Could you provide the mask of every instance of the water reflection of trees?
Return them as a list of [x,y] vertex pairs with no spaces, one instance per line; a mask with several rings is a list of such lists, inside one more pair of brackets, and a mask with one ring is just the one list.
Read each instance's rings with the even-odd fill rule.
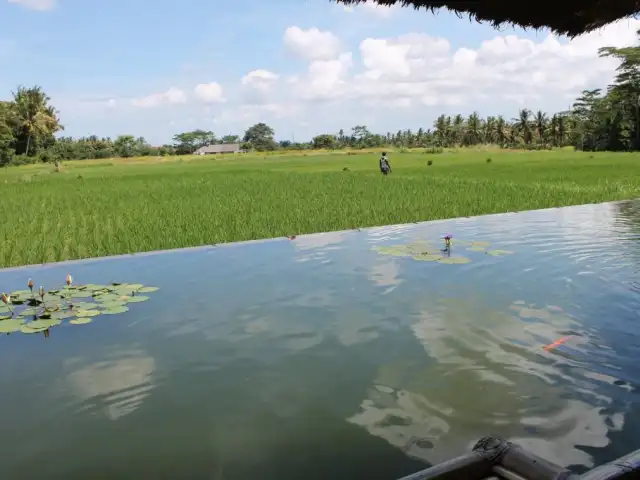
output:
[[603,409],[611,404],[612,398],[599,391],[597,382],[564,367],[586,367],[587,359],[583,343],[572,342],[573,358],[544,352],[541,347],[570,332],[581,333],[580,323],[554,308],[537,308],[517,302],[512,305],[511,313],[494,311],[464,302],[457,301],[421,311],[410,328],[435,363],[429,364],[425,359],[382,366],[359,411],[348,419],[410,454],[430,462],[437,462],[458,454],[482,436],[491,433],[510,438],[544,457],[561,464],[592,465],[591,457],[576,445],[603,447],[609,443],[607,432],[622,429],[623,416],[619,413],[604,414]]
[[629,254],[633,258],[637,265],[640,260],[640,200],[620,202],[615,204],[616,220],[615,224],[623,233],[624,244],[628,247]]

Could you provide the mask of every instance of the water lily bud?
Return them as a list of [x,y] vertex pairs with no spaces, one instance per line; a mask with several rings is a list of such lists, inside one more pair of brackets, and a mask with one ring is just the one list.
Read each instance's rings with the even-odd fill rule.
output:
[[45,295],[45,291],[43,287],[44,286],[40,286],[39,291],[39,295],[42,297],[46,296]]
[[72,276],[68,274],[66,277],[66,283],[69,287],[72,283]]
[[10,296],[3,292],[0,297],[3,303],[8,304],[10,301]]
[[30,278],[29,277],[28,284],[28,288],[31,290],[33,290],[34,284],[33,280]]

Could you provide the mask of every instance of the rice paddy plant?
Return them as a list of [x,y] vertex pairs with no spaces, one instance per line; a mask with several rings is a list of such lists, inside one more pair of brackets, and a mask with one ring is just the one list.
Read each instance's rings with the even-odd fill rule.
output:
[[443,154],[427,169],[422,154],[398,155],[392,158],[394,172],[386,178],[378,173],[376,155],[294,157],[262,161],[251,158],[219,161],[205,160],[151,164],[122,164],[92,167],[92,162],[67,164],[61,173],[53,174],[50,166],[8,168],[0,173],[4,221],[0,223],[0,267],[5,267],[91,257],[372,226],[626,199],[640,196],[639,157],[628,154],[587,155],[570,152],[492,152],[492,162],[487,165],[485,152],[456,154]]

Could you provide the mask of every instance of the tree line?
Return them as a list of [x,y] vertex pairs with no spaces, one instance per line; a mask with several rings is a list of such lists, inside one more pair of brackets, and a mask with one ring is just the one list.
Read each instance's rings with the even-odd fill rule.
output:
[[545,149],[569,146],[588,151],[629,151],[640,150],[640,41],[637,45],[622,48],[606,47],[600,49],[599,56],[616,58],[620,62],[613,83],[604,89],[584,90],[575,101],[570,110],[549,115],[543,111],[520,110],[515,118],[500,116],[481,117],[476,111],[469,116],[457,115],[440,115],[430,128],[408,129],[383,134],[372,132],[364,125],[355,126],[347,132],[341,129],[337,134],[329,133],[317,135],[310,142],[276,141],[274,129],[262,122],[248,128],[242,136],[231,134],[219,137],[209,130],[197,130],[175,134],[172,144],[152,146],[144,138],[131,135],[121,135],[114,139],[94,136],[76,138],[55,136],[64,129],[57,111],[50,103],[50,99],[40,86],[17,88],[10,101],[0,101],[0,165],[5,165],[78,159],[193,154],[199,147],[222,143],[240,143],[242,149],[258,151],[360,148],[390,147],[394,148],[442,148],[491,144],[506,148]]

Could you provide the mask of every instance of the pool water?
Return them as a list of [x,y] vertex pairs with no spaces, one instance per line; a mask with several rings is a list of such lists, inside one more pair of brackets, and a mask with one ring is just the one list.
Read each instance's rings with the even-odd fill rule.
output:
[[[24,290],[28,277],[48,288],[61,285],[69,272],[78,283],[134,282],[161,288],[122,315],[98,316],[91,324],[52,327],[49,337],[16,333],[0,338],[1,479],[154,478],[225,479],[393,479],[465,452],[483,435],[494,434],[516,441],[537,454],[579,472],[640,447],[640,405],[637,388],[640,378],[640,203],[622,202],[313,235],[281,239],[0,270],[0,291]],[[453,235],[451,252],[441,252],[442,235]],[[446,264],[436,257],[464,257],[468,263]]]

